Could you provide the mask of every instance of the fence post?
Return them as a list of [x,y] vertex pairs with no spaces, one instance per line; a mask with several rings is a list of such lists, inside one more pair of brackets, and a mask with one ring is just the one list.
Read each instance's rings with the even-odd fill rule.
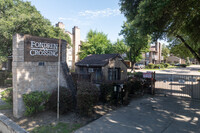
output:
[[193,98],[193,80],[194,82],[193,78],[193,74],[192,77],[192,85],[191,94],[191,98]]
[[171,96],[172,94],[172,79],[173,81],[172,77],[173,75],[171,73]]

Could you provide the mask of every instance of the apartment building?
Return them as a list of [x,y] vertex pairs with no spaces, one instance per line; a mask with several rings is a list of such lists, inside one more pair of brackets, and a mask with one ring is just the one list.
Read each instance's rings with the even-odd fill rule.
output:
[[80,51],[81,42],[80,37],[80,29],[76,26],[75,25],[72,29],[72,32],[66,31],[65,30],[65,26],[62,22],[58,22],[56,25],[56,27],[58,27],[62,29],[64,33],[68,34],[70,36],[71,40],[71,42],[72,46],[68,45],[67,47],[66,54],[67,54],[66,57],[66,61],[68,65],[69,68],[71,69],[75,69],[75,63],[79,61],[79,57],[78,54]]
[[145,53],[144,57],[145,55],[145,60],[144,64],[146,65],[150,63],[156,64],[160,64],[164,59],[162,55],[162,44],[158,42],[156,43],[151,45],[150,50],[149,52]]

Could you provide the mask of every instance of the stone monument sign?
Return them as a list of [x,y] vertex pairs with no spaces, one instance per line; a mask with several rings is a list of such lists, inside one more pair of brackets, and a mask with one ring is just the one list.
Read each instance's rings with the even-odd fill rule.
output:
[[58,40],[54,39],[43,38],[39,37],[31,36],[25,36],[24,41],[25,45],[24,46],[25,51],[24,52],[24,61],[27,62],[48,61],[46,62],[57,62],[58,60],[58,56],[59,44]]
[[[16,118],[20,118],[24,114],[25,108],[23,100],[22,95],[29,93],[33,91],[45,91],[52,92],[53,89],[57,88],[58,82],[57,83],[58,75],[58,71],[59,39],[53,39],[33,36],[29,35],[25,35],[15,34],[13,37],[13,60],[12,64],[13,82],[13,113]],[[60,47],[61,63],[66,65],[66,46],[67,42],[61,39]],[[64,86],[67,87],[68,85],[65,73],[64,72],[63,67],[60,67],[60,86]]]

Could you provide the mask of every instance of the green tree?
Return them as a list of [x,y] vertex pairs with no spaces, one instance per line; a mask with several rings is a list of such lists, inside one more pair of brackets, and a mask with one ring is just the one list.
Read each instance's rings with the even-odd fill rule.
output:
[[162,56],[164,57],[164,61],[165,63],[168,56],[169,56],[170,52],[169,48],[164,44],[162,46]]
[[190,52],[190,50],[185,47],[184,44],[181,43],[177,45],[172,45],[170,51],[170,53],[178,57],[185,59],[187,59],[187,57],[194,58],[193,54]]
[[126,44],[127,45],[129,49],[127,55],[127,56],[131,63],[132,71],[133,69],[134,64],[142,59],[142,54],[146,52],[148,52],[149,48],[149,42],[150,38],[147,36],[141,36],[141,34],[140,34],[138,29],[131,25],[134,23],[128,23],[126,21],[122,27],[121,33],[119,34],[122,34],[124,36]]
[[117,41],[112,45],[112,49],[111,52],[113,53],[117,53],[121,55],[126,54],[128,51],[129,47],[125,44],[124,40],[121,40],[117,39]]
[[112,45],[110,41],[109,39],[108,41],[107,35],[102,32],[98,32],[96,31],[90,30],[87,34],[86,42],[83,42],[81,47],[79,55],[80,55],[80,59],[82,59],[86,57],[87,55],[92,54],[106,54],[111,53]]
[[34,6],[32,6],[30,2],[25,2],[21,0],[0,0],[0,45],[1,43],[0,52],[0,60],[6,60],[7,56],[12,54],[12,37],[15,33],[28,34],[45,37],[61,39],[67,40],[67,42],[71,43],[70,37],[66,34],[64,34],[62,30],[56,27],[53,27],[48,19],[45,19],[40,13]]
[[138,29],[141,35],[150,35],[155,42],[158,39],[168,38],[172,37],[173,40],[170,39],[171,43],[178,46],[181,42],[187,49],[189,49],[195,58],[200,62],[200,40],[199,36],[200,28],[199,24],[200,22],[200,0],[120,0],[121,11],[126,17],[128,23],[132,23],[132,26]]

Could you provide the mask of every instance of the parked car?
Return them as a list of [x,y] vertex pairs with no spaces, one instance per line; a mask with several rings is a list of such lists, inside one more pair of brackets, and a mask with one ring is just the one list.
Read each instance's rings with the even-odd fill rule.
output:
[[173,66],[180,66],[180,63],[177,63]]
[[134,67],[136,69],[141,69],[145,68],[145,65],[136,63]]

